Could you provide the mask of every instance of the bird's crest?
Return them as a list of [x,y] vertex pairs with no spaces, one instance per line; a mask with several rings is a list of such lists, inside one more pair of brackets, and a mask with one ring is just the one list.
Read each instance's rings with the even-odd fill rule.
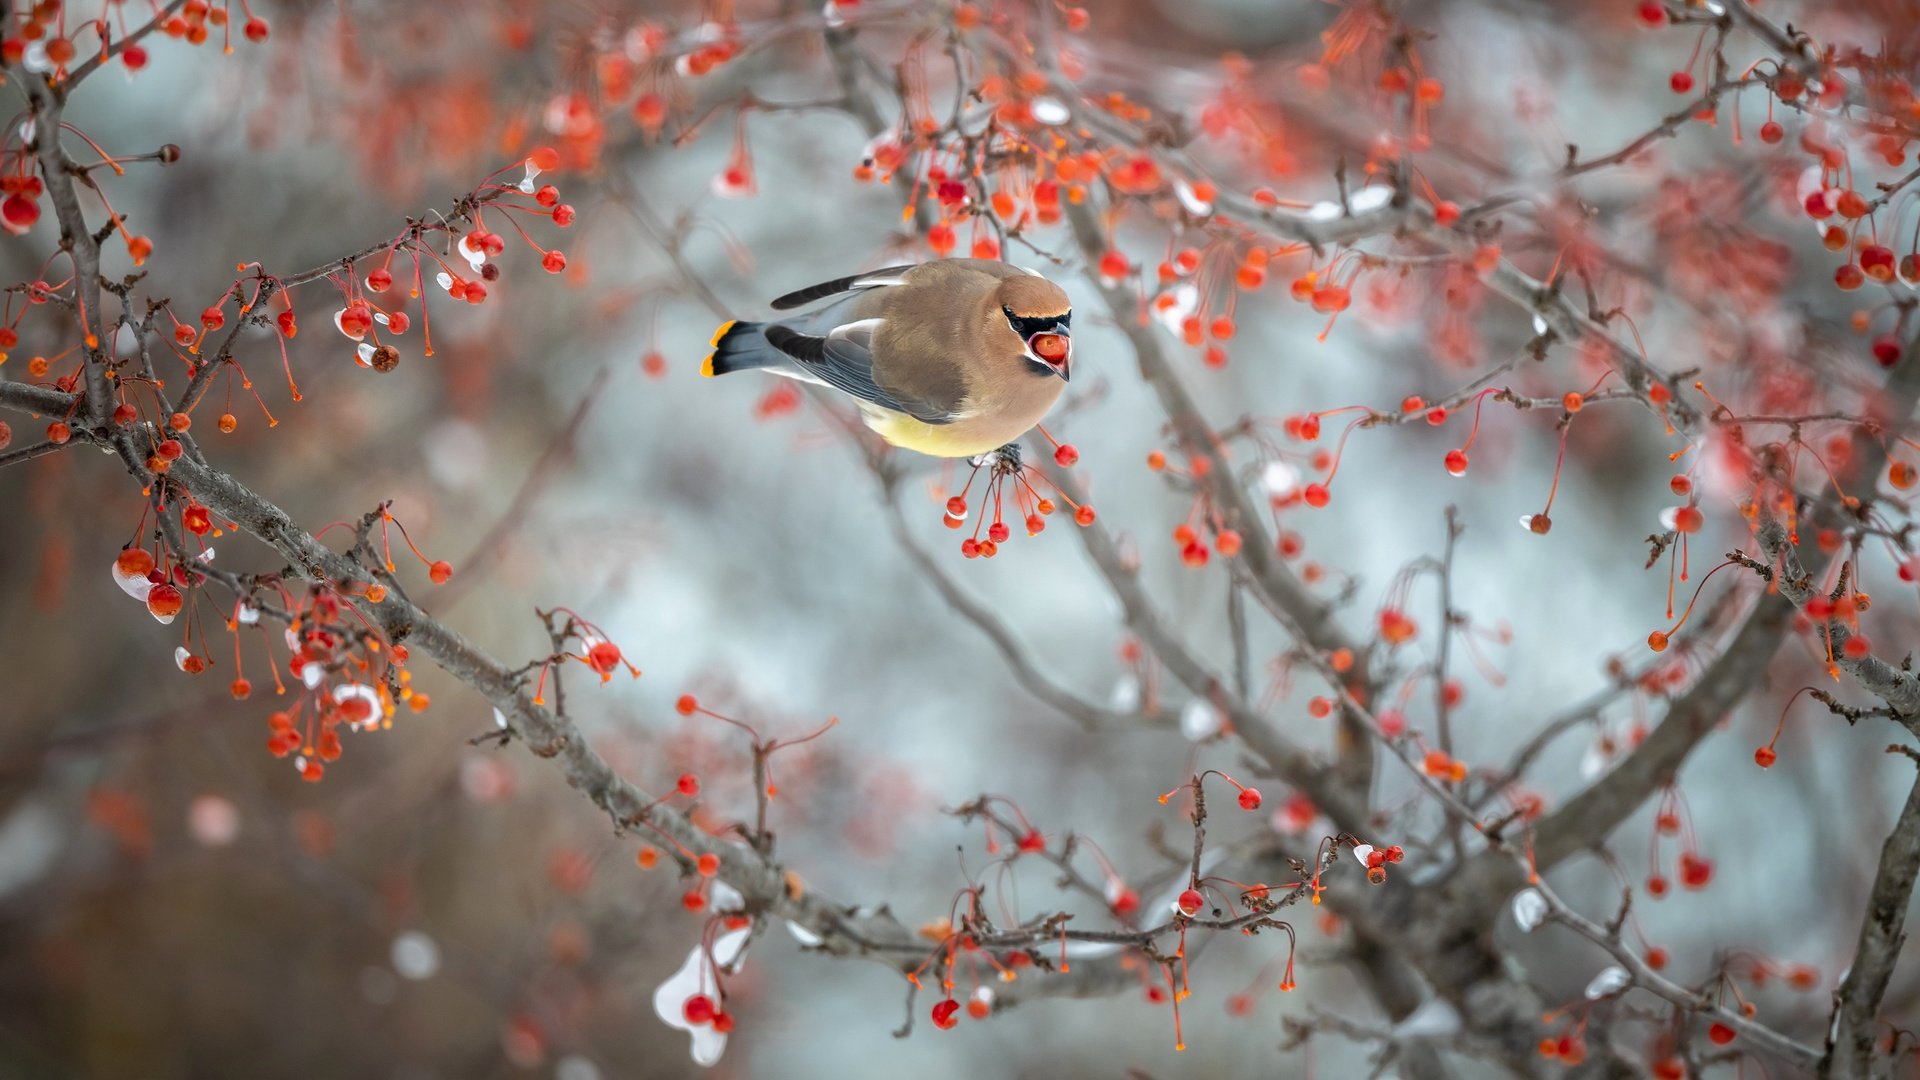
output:
[[1045,278],[1023,275],[1002,280],[998,287],[999,298],[1002,305],[1019,318],[1057,318],[1071,312],[1071,302],[1065,291]]

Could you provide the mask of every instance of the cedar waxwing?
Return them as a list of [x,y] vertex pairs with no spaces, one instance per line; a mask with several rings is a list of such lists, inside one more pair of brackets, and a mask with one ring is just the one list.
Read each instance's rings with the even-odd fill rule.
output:
[[728,322],[718,330],[701,372],[708,376],[755,368],[829,386],[856,397],[868,426],[891,444],[938,457],[971,457],[987,453],[1019,438],[1043,418],[1067,384],[1071,354],[1069,298],[1061,288],[1034,272],[999,261],[957,258],[879,270],[834,280],[782,296],[771,305],[781,311],[835,296],[836,300],[813,312],[766,323]]

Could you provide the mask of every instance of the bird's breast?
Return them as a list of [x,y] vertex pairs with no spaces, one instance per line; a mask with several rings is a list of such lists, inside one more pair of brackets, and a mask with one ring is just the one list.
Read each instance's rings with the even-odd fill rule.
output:
[[1019,439],[1040,422],[1057,400],[1066,383],[1051,376],[1022,376],[1024,382],[1007,386],[986,405],[968,408],[961,417],[948,423],[933,425],[891,410],[867,409],[865,418],[869,427],[891,444],[931,456],[960,458],[984,454]]

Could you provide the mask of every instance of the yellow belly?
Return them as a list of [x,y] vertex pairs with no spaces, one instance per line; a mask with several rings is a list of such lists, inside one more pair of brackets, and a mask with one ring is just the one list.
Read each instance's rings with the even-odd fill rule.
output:
[[965,421],[941,425],[931,425],[904,414],[888,411],[864,410],[866,424],[887,442],[895,446],[936,457],[963,458],[985,454],[1019,437],[1024,431],[997,430],[998,425],[986,425]]

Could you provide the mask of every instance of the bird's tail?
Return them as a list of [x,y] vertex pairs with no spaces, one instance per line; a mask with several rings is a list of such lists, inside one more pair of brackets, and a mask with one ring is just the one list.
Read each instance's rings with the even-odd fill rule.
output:
[[765,324],[730,320],[716,331],[711,343],[712,349],[703,362],[701,374],[708,377],[739,371],[777,366],[787,362],[788,357],[769,343],[764,332]]

